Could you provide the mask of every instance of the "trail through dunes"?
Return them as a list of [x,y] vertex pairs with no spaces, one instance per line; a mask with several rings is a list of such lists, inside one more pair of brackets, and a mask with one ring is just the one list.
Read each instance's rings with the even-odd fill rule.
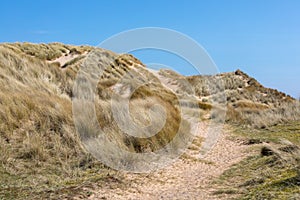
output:
[[[218,141],[212,150],[208,153],[204,159],[200,159],[195,156],[200,152],[197,148],[189,148],[184,155],[170,166],[158,171],[148,174],[133,174],[120,172],[124,178],[120,182],[112,183],[100,187],[95,187],[91,196],[90,199],[164,199],[198,199],[196,200],[216,199],[221,198],[212,194],[217,188],[212,186],[214,185],[213,181],[232,165],[239,162],[250,154],[246,150],[247,146],[241,144],[240,142],[230,139],[230,131],[223,131],[220,136]],[[194,140],[200,140],[202,136],[198,135]],[[207,124],[201,122],[200,126],[206,126]]]
[[[220,176],[223,172],[249,155],[249,151],[246,150],[247,146],[243,145],[238,141],[230,139],[231,134],[228,127],[214,127],[208,119],[210,115],[207,112],[203,117],[207,119],[200,122],[194,116],[183,116],[190,123],[192,132],[196,136],[193,142],[182,156],[171,165],[163,169],[147,174],[136,174],[120,172],[121,180],[99,186],[95,186],[89,199],[147,199],[151,200],[160,199],[197,199],[195,200],[219,199],[220,197],[213,194],[218,188],[214,183],[214,179]],[[160,75],[157,71],[147,69],[151,72],[161,81],[162,85],[176,93],[179,87],[183,87],[178,81],[173,81],[165,76]],[[200,157],[200,153],[209,134],[214,133],[221,130],[220,135],[216,134],[217,141],[211,150],[204,157]],[[216,131],[208,131],[209,127]]]
[[[58,43],[44,44],[18,43],[10,44],[0,44],[0,199],[151,199],[230,199],[239,195],[247,199],[272,199],[279,195],[278,199],[298,199],[300,174],[298,151],[300,127],[300,106],[299,101],[279,91],[262,86],[258,81],[239,70],[233,72],[211,75],[183,76],[171,70],[163,69],[158,71],[147,69],[146,65],[130,54],[119,54],[95,47],[66,45]],[[191,138],[190,132],[195,138],[183,155],[165,168],[146,174],[135,174],[115,170],[97,160],[94,152],[102,158],[105,152],[120,156],[110,159],[114,164],[138,168],[134,165],[135,155],[127,157],[120,153],[120,149],[133,153],[156,152],[170,143],[178,153],[186,149],[179,144]],[[199,154],[216,141],[217,142],[204,158]],[[169,160],[164,156],[154,164],[162,164]],[[110,144],[117,144],[120,148],[113,152]],[[140,135],[128,134],[126,126]],[[259,146],[269,144],[276,146],[269,149]],[[211,122],[224,125],[222,129]],[[280,144],[282,139],[292,142]],[[163,149],[168,153],[174,153],[169,149]],[[148,167],[142,159],[142,167]],[[108,140],[102,140],[104,133]],[[171,143],[175,138],[179,139],[175,143]],[[206,131],[210,128],[218,131]],[[109,140],[115,143],[104,143]],[[136,131],[135,127],[143,127]],[[87,146],[84,142],[94,145]]]

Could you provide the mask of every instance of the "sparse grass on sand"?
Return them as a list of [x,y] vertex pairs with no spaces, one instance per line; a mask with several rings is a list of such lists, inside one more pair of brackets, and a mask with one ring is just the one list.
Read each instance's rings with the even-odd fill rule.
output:
[[233,196],[238,199],[281,199],[279,200],[300,199],[300,127],[300,121],[269,127],[268,129],[243,129],[239,127],[234,128],[235,139],[243,140],[245,145],[253,145],[252,149],[255,153],[226,171],[221,177],[216,180],[216,184],[219,189],[214,193],[217,195],[227,194],[227,197]]

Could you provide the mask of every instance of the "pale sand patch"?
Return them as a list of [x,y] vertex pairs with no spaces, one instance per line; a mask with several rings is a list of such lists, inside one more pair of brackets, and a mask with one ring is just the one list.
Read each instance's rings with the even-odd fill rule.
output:
[[69,53],[66,55],[64,55],[56,59],[51,61],[47,61],[47,62],[52,63],[56,62],[60,63],[60,66],[63,66],[70,61],[80,56],[88,55],[86,54],[89,52],[85,52],[81,54],[69,54]]

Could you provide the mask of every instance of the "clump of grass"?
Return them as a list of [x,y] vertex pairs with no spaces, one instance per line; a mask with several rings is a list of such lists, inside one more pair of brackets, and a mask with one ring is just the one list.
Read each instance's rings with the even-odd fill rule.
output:
[[210,104],[202,102],[198,102],[198,105],[200,109],[206,110],[210,110],[214,107]]
[[[112,115],[110,106],[102,107],[103,103],[99,104],[99,109],[102,112],[98,112],[98,121],[107,121],[103,124],[102,122],[103,128],[109,129],[116,133],[116,137],[119,142],[124,144],[128,151],[141,152],[158,150],[163,147],[171,141],[177,133],[181,122],[185,125],[184,131],[188,134],[190,130],[187,122],[184,122],[180,115],[178,99],[174,93],[168,90],[161,85],[158,79],[142,67],[135,67],[135,70],[131,70],[129,66],[132,66],[134,63],[140,65],[140,62],[127,55],[118,56],[115,62],[111,73],[109,73],[107,68],[99,82],[98,93],[101,99],[111,99],[111,87],[122,82],[123,88],[127,88],[128,92],[132,92],[129,103],[130,111],[133,123],[140,124],[141,127],[145,127],[149,126],[153,127],[163,121],[165,116],[165,123],[162,129],[153,136],[146,138],[136,138],[122,132],[114,122],[112,117],[107,118],[106,116],[110,116]],[[150,108],[156,104],[162,106],[165,112],[166,113],[152,112]],[[120,101],[122,100],[121,93],[126,89],[121,89],[119,92],[115,91],[118,96],[119,94]],[[153,114],[154,118],[150,121],[149,114]],[[154,132],[150,127],[149,132]],[[140,85],[133,91],[132,91],[137,85]],[[114,104],[118,104],[119,102],[114,102]],[[115,71],[119,71],[118,75]],[[106,113],[105,117],[102,113]]]

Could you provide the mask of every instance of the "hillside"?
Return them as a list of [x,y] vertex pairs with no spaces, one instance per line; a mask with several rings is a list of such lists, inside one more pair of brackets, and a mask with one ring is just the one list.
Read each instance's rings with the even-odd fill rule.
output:
[[[299,189],[298,171],[299,163],[295,155],[291,157],[288,152],[275,149],[291,146],[295,149],[290,153],[295,154],[298,148],[300,111],[299,102],[286,94],[273,89],[266,88],[245,73],[239,70],[212,76],[192,76],[186,77],[169,70],[153,71],[136,58],[128,54],[119,55],[113,52],[93,47],[65,45],[58,43],[45,44],[15,43],[13,44],[0,44],[0,199],[72,198],[76,196],[85,198],[104,189],[108,194],[107,198],[113,197],[115,187],[130,193],[125,186],[135,182],[141,185],[146,177],[118,172],[99,162],[95,158],[100,152],[91,152],[95,141],[99,134],[85,125],[90,123],[92,128],[93,123],[89,121],[79,121],[82,130],[78,136],[73,116],[74,110],[88,115],[90,110],[72,105],[78,96],[75,83],[78,74],[91,54],[95,56],[98,63],[111,63],[104,70],[97,84],[95,102],[96,117],[99,125],[119,147],[129,152],[145,153],[158,151],[180,134],[182,141],[193,142],[186,153],[181,156],[180,163],[175,164],[174,174],[184,177],[180,172],[187,167],[195,172],[202,168],[209,169],[213,168],[210,159],[214,160],[216,173],[210,175],[216,178],[223,176],[222,185],[227,186],[232,174],[240,173],[230,167],[248,158],[252,152],[234,155],[245,148],[244,143],[255,143],[258,153],[262,147],[258,145],[274,144],[271,149],[277,160],[289,172],[286,178],[290,178],[293,183],[293,193]],[[197,155],[204,145],[205,136],[195,132],[198,126],[205,130],[209,123],[221,124],[226,122],[219,144],[207,160],[198,159]],[[125,123],[131,117],[135,123],[144,128],[141,133],[146,134],[146,138],[138,138],[124,133],[114,118],[113,108],[123,115],[120,121]],[[158,174],[148,177],[149,188],[157,184]],[[122,109],[122,105],[129,98],[130,117]],[[277,133],[273,126],[283,126],[284,133]],[[232,188],[226,188],[217,194],[229,193]],[[285,137],[292,143],[284,144],[280,140]],[[179,143],[174,145],[179,149],[176,155],[183,150]],[[169,171],[163,171],[166,180],[170,177]],[[290,121],[293,125],[286,129],[283,125]],[[262,168],[269,160],[259,160]],[[220,154],[224,156],[223,160],[213,159]],[[105,60],[98,56],[97,52],[106,55]],[[163,107],[164,111],[155,108],[156,103]],[[130,169],[132,165],[124,163],[120,165]],[[166,191],[174,185],[162,185]],[[192,198],[193,193],[182,198]],[[255,134],[246,134],[256,129]],[[277,134],[268,135],[270,130]],[[165,192],[166,198],[172,194]],[[156,135],[147,135],[156,131]],[[191,141],[191,135],[197,136]],[[135,186],[143,191],[147,189]],[[192,191],[196,192],[198,188],[194,187]],[[252,157],[254,163],[257,157]],[[161,192],[157,188],[153,191]],[[189,177],[193,177],[192,172]]]

